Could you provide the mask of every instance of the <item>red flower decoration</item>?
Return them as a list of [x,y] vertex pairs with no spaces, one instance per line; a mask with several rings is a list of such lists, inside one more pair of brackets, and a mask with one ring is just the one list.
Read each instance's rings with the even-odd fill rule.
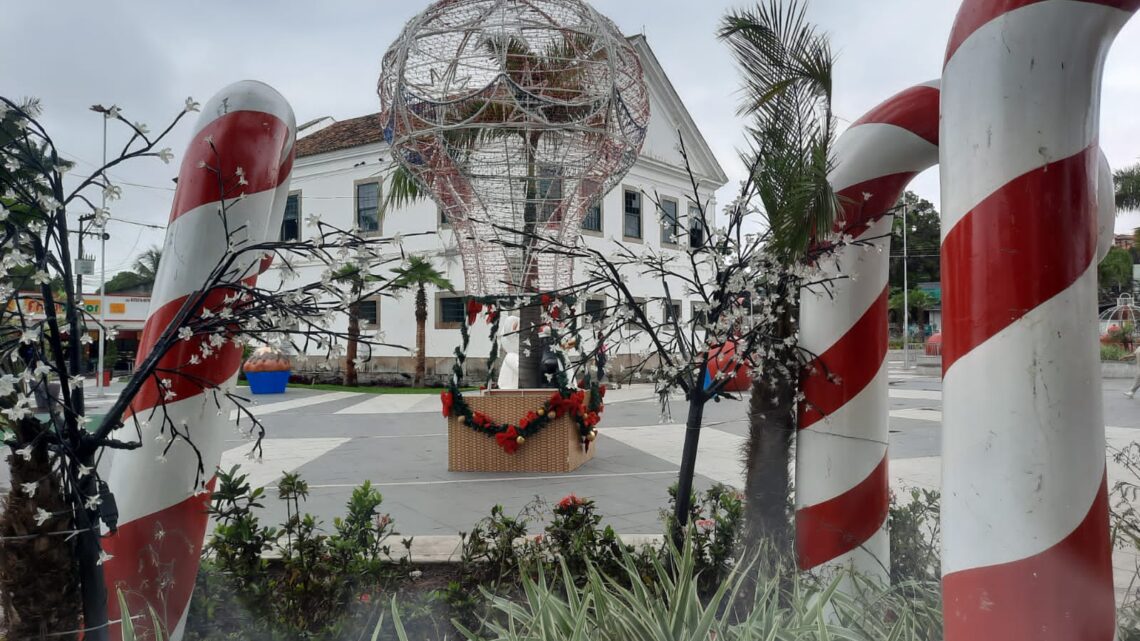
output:
[[524,429],[528,426],[533,422],[538,420],[539,418],[536,412],[530,410],[519,422],[519,428]]
[[540,298],[541,304],[544,306],[548,306],[552,300],[550,296],[546,294],[542,294]]
[[483,308],[483,305],[475,299],[469,299],[467,303],[467,325],[473,325],[477,316]]
[[579,505],[583,503],[582,499],[581,499],[572,493],[560,500],[557,506],[560,509],[565,510]]
[[560,318],[560,308],[558,307],[553,307],[550,312],[552,318],[556,320]]
[[364,593],[359,596],[359,602],[367,604],[371,602],[371,595],[368,593]]
[[444,417],[449,417],[451,416],[454,399],[450,391],[445,391],[441,393],[442,413]]
[[514,426],[510,426],[504,431],[496,434],[496,440],[498,444],[506,453],[511,454],[515,453],[519,447],[517,439],[518,433]]

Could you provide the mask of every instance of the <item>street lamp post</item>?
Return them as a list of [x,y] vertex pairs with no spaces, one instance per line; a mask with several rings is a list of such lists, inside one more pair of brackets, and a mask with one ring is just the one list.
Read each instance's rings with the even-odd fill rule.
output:
[[[105,397],[104,374],[104,365],[106,306],[106,294],[105,290],[106,280],[106,244],[107,234],[102,232],[100,260],[101,264],[99,316],[99,338],[97,354],[97,375],[96,386],[99,397]],[[103,115],[102,166],[107,166],[107,110],[97,105],[90,109]],[[106,220],[106,192],[104,188],[101,203],[101,209],[104,217],[100,219],[105,233]]]
[[909,302],[907,262],[908,251],[907,250],[907,206],[904,194],[902,210],[903,232],[902,236],[903,241],[903,340],[904,362],[903,366],[905,370],[910,367],[909,350]]

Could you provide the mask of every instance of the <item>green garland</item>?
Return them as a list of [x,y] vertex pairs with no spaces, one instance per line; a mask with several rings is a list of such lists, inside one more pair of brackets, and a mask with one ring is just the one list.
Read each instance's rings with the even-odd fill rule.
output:
[[[465,307],[465,317],[460,326],[462,342],[455,350],[456,358],[447,390],[441,394],[444,417],[455,416],[461,424],[495,439],[507,453],[514,453],[526,440],[544,429],[560,416],[569,414],[577,425],[583,448],[587,448],[597,435],[595,428],[604,409],[603,400],[606,388],[587,375],[579,390],[570,388],[566,356],[560,351],[555,352],[561,366],[556,376],[558,388],[541,406],[521,417],[514,423],[498,423],[482,412],[474,411],[466,401],[460,388],[470,337],[469,326],[477,315],[487,309],[492,335],[492,350],[488,363],[488,382],[493,365],[497,362],[498,342],[497,337],[501,310],[514,310],[531,305],[545,306],[560,302],[572,307],[575,301],[572,297],[557,298],[551,295],[545,294],[526,298],[468,297]],[[579,340],[576,319],[572,319],[570,325],[575,341]],[[551,326],[552,339],[558,342],[559,336]]]

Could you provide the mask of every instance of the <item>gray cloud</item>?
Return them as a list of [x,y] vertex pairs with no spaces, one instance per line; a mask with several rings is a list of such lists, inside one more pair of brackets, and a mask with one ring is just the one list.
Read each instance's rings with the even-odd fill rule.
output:
[[[129,117],[157,127],[178,110],[187,95],[203,101],[227,83],[250,77],[272,84],[291,101],[300,121],[325,114],[344,119],[377,110],[375,86],[383,53],[411,16],[426,6],[426,2],[327,0],[323,2],[277,1],[165,3],[118,0],[60,0],[49,2],[7,3],[0,27],[0,92],[10,96],[36,95],[45,101],[45,122],[63,151],[80,161],[77,172],[90,171],[101,154],[101,120],[86,107],[97,102],[121,104]],[[947,36],[959,3],[955,0],[814,0],[809,14],[830,35],[838,57],[835,110],[844,125],[899,89],[939,76]],[[741,120],[735,116],[739,75],[726,48],[713,35],[721,15],[742,2],[668,0],[596,0],[593,4],[628,33],[645,33],[675,86],[734,183],[742,177],[734,150],[741,145]],[[1140,123],[1131,112],[1140,101],[1140,19],[1124,29],[1106,64],[1101,141],[1112,163],[1122,165],[1140,161]],[[167,217],[178,158],[170,165],[145,161],[115,173],[115,179],[148,187],[124,186],[124,198],[114,209],[115,216],[161,224]],[[128,266],[132,255],[163,240],[161,232],[114,223],[108,253],[108,273]],[[939,202],[937,172],[920,175],[912,187],[924,197]],[[167,143],[179,154],[186,142],[191,124],[186,122]],[[1140,214],[1119,217],[1118,230],[1140,225]],[[720,196],[721,203],[731,199],[732,184]],[[122,131],[112,131],[112,140],[123,144]]]

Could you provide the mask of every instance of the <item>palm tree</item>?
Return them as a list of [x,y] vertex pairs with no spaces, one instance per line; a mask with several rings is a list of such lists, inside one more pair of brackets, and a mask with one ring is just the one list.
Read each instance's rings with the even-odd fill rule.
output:
[[[840,203],[828,180],[835,129],[831,111],[833,58],[827,38],[806,21],[804,4],[798,0],[766,0],[752,9],[729,13],[723,20],[718,35],[728,43],[744,75],[745,101],[739,112],[752,118],[747,130],[751,145],[745,156],[772,235],[766,250],[789,268],[803,259],[813,239],[829,236],[840,211]],[[764,366],[764,380],[753,382],[749,408],[749,431],[745,454],[745,523],[751,542],[766,540],[785,545],[789,540],[789,470],[792,439],[796,431],[795,412],[800,369],[787,364],[799,362],[793,339]],[[785,338],[795,339],[798,308],[786,303],[777,329]],[[795,292],[777,287],[767,294],[786,301],[795,300]]]
[[140,276],[145,284],[153,285],[155,281],[158,269],[162,256],[162,248],[156,246],[152,246],[141,254],[134,262],[134,272]]
[[426,286],[430,285],[437,288],[455,291],[452,283],[432,265],[427,258],[414,255],[410,257],[407,265],[393,270],[394,276],[390,287],[396,290],[405,290],[414,288],[416,292],[415,307],[416,329],[416,359],[413,386],[420,387],[424,385],[426,370],[426,327],[427,313]]
[[358,386],[358,376],[356,362],[358,355],[358,348],[360,333],[360,301],[366,282],[374,278],[356,265],[346,265],[336,272],[332,278],[336,282],[349,284],[351,302],[348,307],[348,321],[346,345],[346,360],[342,381],[343,386]]
[[1114,181],[1116,193],[1116,206],[1118,211],[1131,210],[1140,210],[1140,163],[1132,166],[1118,170],[1114,173]]

